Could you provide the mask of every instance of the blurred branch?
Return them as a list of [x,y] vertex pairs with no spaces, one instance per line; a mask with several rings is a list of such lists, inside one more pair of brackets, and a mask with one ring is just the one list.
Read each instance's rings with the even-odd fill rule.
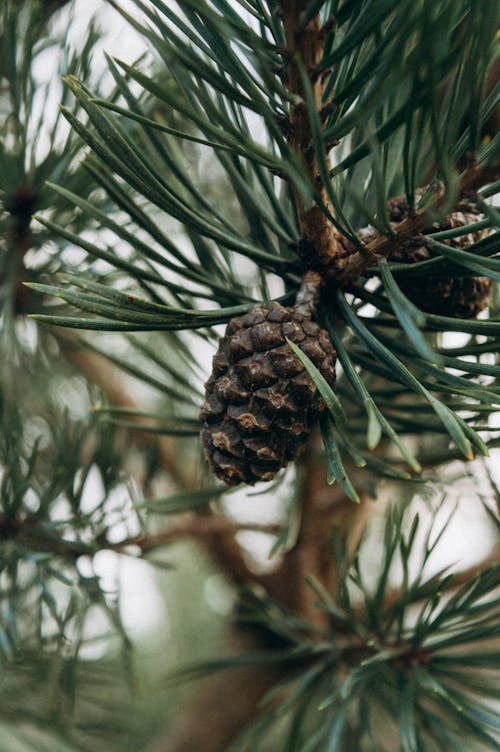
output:
[[138,547],[143,554],[166,545],[188,538],[205,540],[217,536],[234,535],[239,532],[248,530],[276,535],[279,529],[277,525],[269,525],[254,523],[234,523],[224,517],[188,516],[160,533],[134,536],[113,543],[104,538],[98,537],[95,544],[90,544],[80,541],[68,540],[58,536],[56,528],[48,526],[35,517],[9,518],[2,516],[0,520],[0,540],[15,539],[32,548],[50,552],[65,558],[75,558],[96,553],[96,549],[105,549],[126,553],[129,548]]
[[347,531],[349,555],[355,555],[373,507],[365,496],[358,505],[347,497],[340,484],[327,485],[324,467],[318,457],[317,436],[309,441],[308,451],[299,467],[301,474],[300,487],[301,523],[296,543],[284,556],[279,568],[266,577],[265,586],[269,595],[282,605],[319,627],[323,626],[327,615],[316,606],[317,597],[306,579],[311,576],[320,582],[328,592],[335,592],[338,568],[330,538],[330,532],[333,526],[338,526]]
[[222,516],[207,516],[195,515],[178,522],[168,529],[157,534],[132,537],[121,542],[110,546],[113,550],[121,550],[131,546],[138,546],[144,553],[181,539],[190,538],[195,540],[202,539],[212,539],[218,536],[234,535],[239,532],[247,530],[257,532],[275,534],[279,531],[279,526],[254,523],[235,523]]
[[[167,735],[167,739],[154,748],[156,752],[221,752],[226,749],[250,722],[254,720],[264,710],[259,704],[262,698],[283,676],[283,667],[270,664],[262,666],[250,666],[236,667],[228,671],[209,676],[201,680],[194,698],[176,720],[172,733]],[[262,650],[263,646],[257,635],[247,629],[237,628],[229,634],[225,643],[228,658],[248,655]]]

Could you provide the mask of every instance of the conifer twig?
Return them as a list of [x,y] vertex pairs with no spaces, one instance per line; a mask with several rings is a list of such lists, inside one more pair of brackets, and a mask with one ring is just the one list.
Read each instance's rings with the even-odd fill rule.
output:
[[[322,181],[316,155],[312,146],[312,133],[309,114],[306,104],[306,97],[300,71],[301,64],[311,85],[314,103],[318,112],[322,109],[322,99],[325,86],[325,79],[317,73],[323,54],[325,35],[321,26],[318,12],[306,25],[304,21],[304,13],[310,0],[282,0],[281,10],[286,41],[286,53],[288,61],[286,69],[286,83],[289,90],[296,96],[290,108],[290,131],[289,142],[294,151],[303,158],[310,181],[317,188],[323,205],[332,216],[334,213],[328,193]],[[295,194],[301,231],[304,239],[312,247],[322,266],[327,267],[345,254],[347,241],[337,230],[323,210],[317,203],[306,209],[297,190]]]
[[[441,592],[448,592],[459,588],[471,582],[484,571],[500,562],[500,545],[496,544],[483,559],[467,568],[453,572],[453,577],[446,581],[440,589]],[[384,608],[389,609],[401,599],[401,590],[396,587],[387,591],[384,598]],[[428,598],[428,594],[423,594],[420,600],[424,600]]]

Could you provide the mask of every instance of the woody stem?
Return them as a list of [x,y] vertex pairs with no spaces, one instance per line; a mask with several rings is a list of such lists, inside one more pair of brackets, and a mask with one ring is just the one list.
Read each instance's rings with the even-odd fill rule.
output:
[[[302,160],[311,183],[317,191],[318,201],[309,207],[305,206],[298,190],[294,189],[300,227],[304,241],[314,249],[314,254],[322,266],[326,267],[345,252],[342,237],[328,218],[321,204],[325,207],[330,216],[334,214],[330,198],[321,179],[317,157],[312,146],[312,129],[303,77],[304,73],[310,85],[315,109],[321,111],[325,86],[324,78],[319,73],[324,50],[325,34],[321,26],[319,13],[307,22],[305,15],[305,10],[309,4],[308,0],[283,0],[281,7],[286,40],[287,72],[286,82],[289,90],[294,96],[289,115],[290,127],[289,144]],[[329,158],[326,154],[325,159],[329,164]]]

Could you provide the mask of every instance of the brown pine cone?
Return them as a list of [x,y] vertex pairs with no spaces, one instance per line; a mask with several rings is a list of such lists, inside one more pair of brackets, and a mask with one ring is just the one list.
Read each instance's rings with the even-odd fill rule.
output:
[[398,282],[405,295],[416,305],[425,312],[443,316],[466,319],[475,317],[488,306],[492,288],[492,279],[485,277],[459,277],[457,278],[445,278],[427,281],[420,278],[414,281],[407,280]]
[[273,302],[256,306],[243,315],[230,320],[213,361],[213,372],[206,384],[206,398],[201,409],[202,426],[201,437],[207,460],[216,475],[229,485],[271,480],[278,471],[304,451],[307,439],[325,405],[310,376],[286,343],[286,338],[297,344],[316,366],[330,385],[334,387],[336,354],[327,333],[306,313]]
[[[492,280],[487,277],[454,277],[433,279],[429,277],[410,276],[398,278],[398,284],[406,296],[424,312],[458,318],[473,318],[488,306],[492,288]],[[426,260],[432,257],[428,249],[416,240],[410,242],[389,257],[389,261],[409,264]],[[455,211],[442,222],[433,226],[428,232],[442,231],[468,225],[478,221],[478,215],[470,211]],[[448,245],[457,248],[465,248],[471,244],[480,240],[488,234],[488,229],[474,233],[470,233],[444,241]],[[401,222],[409,212],[408,208],[403,199],[394,199],[389,202],[390,218],[392,222]]]

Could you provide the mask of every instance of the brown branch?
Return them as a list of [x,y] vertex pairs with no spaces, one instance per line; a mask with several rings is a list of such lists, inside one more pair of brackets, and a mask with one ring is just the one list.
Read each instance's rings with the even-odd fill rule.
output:
[[34,516],[8,518],[0,515],[0,540],[16,539],[24,544],[66,558],[74,559],[84,555],[91,555],[103,549],[126,553],[127,549],[138,548],[145,554],[163,546],[187,539],[202,540],[213,540],[215,536],[233,536],[239,532],[248,531],[278,534],[279,526],[275,525],[252,523],[236,523],[222,516],[202,516],[188,514],[165,530],[154,534],[144,534],[125,538],[117,542],[110,542],[105,538],[99,539],[93,544],[58,537],[56,529],[47,529],[46,524]]
[[[317,188],[323,205],[332,216],[334,212],[329,196],[322,182],[317,159],[312,144],[312,133],[303,82],[300,71],[301,63],[311,85],[314,103],[318,113],[321,109],[326,79],[317,73],[323,56],[325,34],[320,25],[319,13],[315,15],[306,26],[303,21],[303,13],[309,4],[309,0],[283,0],[281,7],[286,43],[287,72],[286,79],[287,88],[296,96],[290,107],[289,134],[289,145],[299,154],[305,163],[306,170],[313,186]],[[298,191],[294,189],[301,231],[306,243],[313,247],[321,265],[326,267],[345,254],[345,240],[326,215],[323,209],[317,203],[306,209]]]
[[223,516],[211,516],[189,515],[184,520],[177,522],[167,529],[158,533],[132,537],[108,546],[114,550],[122,550],[132,546],[137,546],[145,553],[176,541],[188,538],[209,540],[216,536],[234,535],[243,531],[249,531],[276,534],[279,530],[279,526],[254,523],[235,523]]
[[324,464],[319,460],[318,443],[320,439],[316,436],[310,441],[307,453],[299,466],[302,518],[297,540],[293,548],[285,554],[279,568],[267,576],[264,583],[268,594],[282,605],[321,628],[325,625],[326,616],[316,605],[317,597],[307,581],[310,575],[319,581],[328,592],[335,592],[339,572],[330,538],[332,527],[338,524],[348,537],[348,550],[354,556],[373,507],[364,497],[359,505],[349,499],[338,482],[330,487],[326,481]]
[[[285,84],[294,97],[289,114],[288,140],[292,149],[300,155],[311,183],[318,190],[319,200],[311,207],[305,207],[299,192],[295,188],[295,198],[303,241],[298,253],[303,253],[303,262],[311,268],[328,268],[335,264],[346,252],[345,241],[326,214],[334,215],[334,211],[329,195],[321,179],[318,159],[313,146],[311,123],[303,77],[304,72],[312,91],[313,105],[317,112],[321,112],[326,79],[320,72],[326,36],[318,13],[306,24],[303,16],[311,0],[282,0],[280,8],[286,43],[285,57],[286,63]],[[310,575],[317,577],[327,588],[334,581],[336,568],[328,534],[333,520],[343,516],[345,525],[352,518],[354,505],[339,487],[328,488],[325,481],[325,470],[315,457],[317,437],[310,440],[307,456],[301,466],[300,494],[302,519],[297,542],[293,549],[284,555],[280,568],[266,578],[266,588],[271,596],[283,605],[315,623],[324,616],[315,606],[315,596],[306,579]],[[308,286],[312,281],[314,289],[303,285],[297,300],[299,305],[313,301],[319,288],[316,272],[309,272]]]

